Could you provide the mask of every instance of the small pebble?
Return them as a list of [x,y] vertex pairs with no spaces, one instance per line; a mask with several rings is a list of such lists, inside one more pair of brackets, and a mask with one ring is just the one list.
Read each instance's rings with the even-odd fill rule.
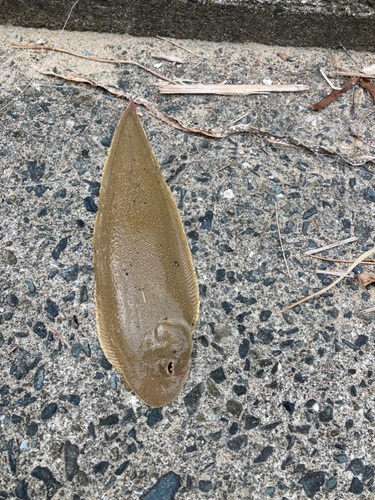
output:
[[255,457],[254,463],[261,463],[266,461],[272,454],[274,450],[274,447],[270,446],[266,446],[256,458]]
[[315,472],[308,472],[301,478],[300,482],[302,485],[306,494],[309,498],[313,498],[314,495],[319,492],[324,483],[325,479],[325,473],[320,471]]
[[42,420],[47,420],[49,419],[56,413],[57,409],[58,408],[56,403],[51,403],[46,406],[43,409],[41,413],[41,416]]
[[2,261],[7,264],[11,265],[15,265],[17,263],[17,259],[15,255],[12,251],[8,250],[5,250],[2,255]]
[[68,396],[68,402],[76,406],[78,406],[80,402],[80,396],[78,395],[72,394]]
[[179,475],[172,471],[161,476],[153,486],[142,496],[142,500],[173,500],[177,492],[180,488],[182,483]]
[[29,290],[30,294],[32,294],[32,295],[36,293],[36,288],[32,280],[30,279],[26,279],[25,282]]
[[200,400],[204,392],[205,387],[203,382],[201,382],[190,391],[184,398],[184,402],[187,410],[189,414],[190,415],[194,414],[197,410],[199,405]]

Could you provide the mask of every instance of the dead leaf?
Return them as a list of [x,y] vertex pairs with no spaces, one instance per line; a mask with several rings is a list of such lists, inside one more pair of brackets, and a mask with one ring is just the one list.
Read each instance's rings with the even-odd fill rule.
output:
[[357,275],[358,281],[360,286],[365,287],[370,284],[373,283],[375,283],[375,275],[368,274],[364,273],[360,273]]
[[350,77],[344,84],[340,90],[333,90],[330,94],[325,97],[318,103],[312,106],[313,110],[319,111],[323,109],[333,102],[336,101],[341,94],[345,93],[358,83],[361,77]]
[[369,91],[375,102],[375,87],[373,83],[369,80],[366,78],[361,78],[359,82],[362,88]]

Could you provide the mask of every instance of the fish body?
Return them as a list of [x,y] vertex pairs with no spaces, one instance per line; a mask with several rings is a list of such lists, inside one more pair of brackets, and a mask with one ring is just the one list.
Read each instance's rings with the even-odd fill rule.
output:
[[168,404],[180,391],[188,375],[193,342],[192,335],[198,317],[199,305],[198,285],[189,249],[178,210],[171,193],[161,174],[160,168],[149,144],[133,103],[131,103],[122,116],[115,132],[103,173],[94,236],[95,295],[98,332],[101,346],[107,358],[122,375],[127,383],[141,399],[152,407],[159,407]]

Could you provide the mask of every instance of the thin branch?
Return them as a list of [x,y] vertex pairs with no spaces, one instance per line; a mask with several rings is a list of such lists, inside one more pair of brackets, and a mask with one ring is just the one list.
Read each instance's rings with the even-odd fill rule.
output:
[[[353,259],[349,259],[347,260],[341,259],[327,258],[319,256],[313,255],[309,255],[310,258],[318,259],[320,260],[332,262],[345,263],[353,263],[354,261]],[[363,261],[362,260],[362,264],[371,265],[375,265],[375,260],[371,259],[367,259]]]
[[234,161],[221,167],[216,170],[216,172],[218,172],[235,165],[235,164],[239,162],[238,161]]
[[10,354],[16,350],[20,345],[21,344],[16,344],[14,347],[9,350],[7,354]]
[[182,46],[177,43],[170,40],[162,37],[161,36],[157,36],[155,37],[177,47],[187,52],[192,54],[197,57],[198,57],[194,52],[189,49],[186,48]]
[[66,49],[62,49],[54,47],[46,46],[24,45],[22,44],[12,43],[9,45],[13,48],[32,50],[44,50],[58,52],[68,54],[80,58],[97,62],[105,63],[110,64],[127,64],[134,65],[148,72],[161,79],[169,82],[173,84],[173,80],[168,78],[141,64],[135,61],[131,60],[125,60],[109,59],[91,56],[86,56]]
[[286,307],[280,311],[281,313],[286,311],[294,307],[311,299],[321,295],[325,293],[339,283],[343,279],[358,265],[364,260],[368,258],[372,254],[375,252],[375,247],[374,247],[363,254],[354,261],[352,265],[348,268],[346,272],[342,274],[339,278],[326,287],[317,292],[314,293]]
[[375,307],[371,307],[373,308],[370,308],[363,310],[356,314],[354,315],[358,317],[359,316],[363,314],[374,312],[375,312]]
[[326,250],[345,245],[349,243],[357,241],[359,239],[356,237],[351,237],[344,240],[327,245],[314,249],[304,252],[304,255],[312,255],[316,253],[319,253]]
[[331,88],[334,90],[341,90],[341,87],[335,87],[331,81],[329,79],[321,68],[320,67],[320,71],[323,77]]
[[57,336],[67,347],[70,347],[69,342],[68,344],[67,340],[63,337],[64,336],[55,330],[51,328],[48,328],[51,332]]
[[162,53],[152,53],[151,56],[157,59],[165,60],[166,61],[180,64],[184,64],[186,62],[180,58],[176,56]]
[[321,270],[317,270],[316,273],[318,274],[325,275],[338,276],[342,276],[345,274],[345,277],[348,278],[355,278],[355,274],[351,273],[349,274],[344,273],[346,272],[334,271],[329,271]]
[[332,53],[330,53],[331,57],[333,60],[336,66],[343,72],[345,72],[344,68],[342,66],[336,58]]
[[278,232],[279,240],[281,246],[283,258],[286,266],[289,278],[291,279],[291,276],[288,264],[286,258],[284,249],[281,236],[279,221],[278,210],[278,202],[276,199],[275,205],[276,211],[275,209],[276,216],[276,220]]
[[351,60],[354,64],[357,70],[357,71],[361,72],[361,69],[360,71],[359,66],[356,60],[352,57],[347,49],[341,44],[341,48],[344,50],[347,55]]
[[348,72],[341,71],[337,72],[331,72],[332,74],[337,75],[355,77],[359,77],[364,78],[375,79],[375,74],[368,74],[361,72]]
[[160,93],[165,94],[205,94],[228,95],[245,95],[274,92],[296,92],[309,90],[309,87],[305,85],[240,85],[216,84],[200,85],[202,84],[184,86],[178,85],[172,85],[158,84]]
[[303,143],[297,139],[289,136],[277,136],[267,131],[263,131],[255,128],[248,124],[239,124],[228,127],[223,131],[216,132],[211,132],[194,128],[183,124],[176,119],[170,117],[163,112],[153,103],[141,97],[136,96],[130,93],[114,87],[98,83],[91,79],[80,75],[69,75],[58,74],[52,71],[46,71],[34,66],[39,73],[50,76],[77,83],[86,83],[94,87],[100,88],[115,96],[135,101],[133,103],[143,106],[149,110],[152,115],[166,123],[173,128],[186,132],[202,135],[208,137],[222,139],[240,133],[247,133],[266,138],[270,142],[286,146],[290,146],[302,149],[316,155],[325,155],[334,158],[338,158],[347,164],[354,166],[361,166],[368,162],[375,162],[374,157],[367,157],[361,158],[357,161],[341,153],[330,150],[322,146],[310,146]]
[[356,129],[351,126],[348,127],[352,135],[360,140],[364,143],[368,144],[370,147],[375,148],[375,141],[368,137],[363,134],[359,133]]
[[319,111],[325,108],[329,105],[337,100],[339,96],[349,91],[352,87],[356,85],[360,79],[360,77],[351,77],[344,83],[340,90],[333,90],[326,96],[317,103],[312,106],[312,110]]

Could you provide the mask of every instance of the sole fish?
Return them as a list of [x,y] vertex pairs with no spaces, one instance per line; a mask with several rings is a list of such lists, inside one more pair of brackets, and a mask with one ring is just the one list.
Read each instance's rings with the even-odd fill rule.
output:
[[199,306],[198,285],[190,252],[177,207],[170,191],[162,176],[158,163],[148,142],[134,104],[132,102],[122,115],[115,132],[103,172],[98,209],[94,232],[95,295],[97,324],[100,343],[107,358],[123,376],[126,382],[140,399],[152,407],[165,406],[178,395],[188,375],[193,342],[192,335],[198,318]]

